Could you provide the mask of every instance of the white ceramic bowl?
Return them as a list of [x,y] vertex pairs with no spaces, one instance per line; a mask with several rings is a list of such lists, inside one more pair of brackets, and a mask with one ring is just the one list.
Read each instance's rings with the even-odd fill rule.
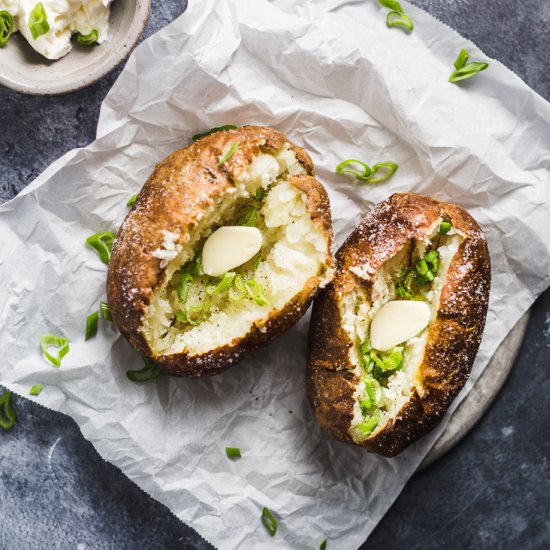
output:
[[150,0],[114,0],[111,6],[109,38],[103,44],[90,47],[82,46],[73,39],[73,49],[67,56],[55,61],[49,61],[33,50],[20,33],[14,34],[4,48],[0,48],[0,84],[23,93],[41,95],[61,94],[85,87],[95,82],[113,69],[125,59],[133,48],[142,32],[148,17],[150,8]]

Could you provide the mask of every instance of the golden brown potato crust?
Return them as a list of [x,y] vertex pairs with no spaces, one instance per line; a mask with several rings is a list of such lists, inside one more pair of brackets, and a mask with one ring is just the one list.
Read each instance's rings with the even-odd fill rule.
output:
[[[184,352],[175,355],[155,356],[139,329],[142,324],[155,289],[163,283],[164,273],[160,259],[153,256],[153,252],[162,247],[164,239],[163,230],[179,234],[178,242],[186,242],[203,214],[216,198],[225,193],[243,173],[261,148],[280,149],[286,144],[290,145],[307,174],[288,178],[290,182],[304,191],[307,196],[307,207],[315,223],[325,232],[330,246],[332,242],[331,216],[328,196],[322,185],[315,179],[313,163],[305,151],[291,142],[282,134],[269,127],[247,126],[235,130],[220,132],[203,138],[182,150],[176,151],[159,164],[147,181],[121,226],[114,244],[108,271],[107,287],[108,299],[113,319],[122,334],[141,355],[153,361],[163,372],[177,376],[200,377],[215,374],[237,362],[244,352],[254,349],[270,341],[293,325],[307,310],[321,282],[319,277],[312,277],[299,294],[281,311],[273,311],[262,332],[258,326],[230,345],[213,350],[207,354],[191,356]],[[236,141],[240,144],[231,158],[218,167],[218,160]],[[327,267],[332,266],[333,260],[329,253],[326,262]]]
[[420,367],[423,379],[424,394],[421,398],[416,391],[394,420],[389,421],[361,445],[369,451],[390,457],[395,455],[437,426],[447,409],[467,380],[479,346],[486,318],[490,286],[490,260],[485,237],[475,220],[461,207],[441,202],[419,194],[406,193],[393,195],[368,214],[356,230],[350,235],[336,254],[336,277],[314,302],[309,335],[309,352],[307,376],[308,396],[316,418],[322,427],[337,439],[354,443],[348,432],[353,418],[354,394],[359,378],[354,374],[348,351],[353,344],[342,326],[339,303],[343,295],[358,285],[363,285],[368,293],[371,285],[349,271],[350,266],[369,265],[369,274],[374,277],[383,263],[405,247],[411,247],[440,216],[451,220],[453,227],[466,235],[451,263],[441,293],[437,316],[430,326],[423,360]]

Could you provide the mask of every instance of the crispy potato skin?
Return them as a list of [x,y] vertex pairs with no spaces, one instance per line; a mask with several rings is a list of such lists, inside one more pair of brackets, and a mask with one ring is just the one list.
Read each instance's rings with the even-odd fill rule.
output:
[[[420,367],[423,380],[424,395],[420,397],[416,391],[397,416],[361,444],[367,450],[388,457],[395,456],[412,443],[436,427],[469,376],[481,339],[488,306],[490,283],[490,260],[485,237],[474,219],[462,207],[440,202],[420,194],[407,193],[393,195],[366,216],[358,228],[350,235],[336,254],[336,277],[314,302],[309,335],[307,381],[308,397],[315,416],[321,426],[335,438],[355,444],[348,432],[353,418],[354,392],[359,379],[353,372],[354,367],[348,355],[352,342],[344,330],[338,304],[344,294],[361,283],[369,293],[372,280],[383,263],[405,247],[411,247],[440,216],[450,219],[455,228],[466,235],[451,263],[441,293],[437,316],[430,326],[424,356]],[[370,281],[364,281],[349,271],[350,266],[369,265]]]
[[[290,327],[306,312],[321,282],[320,277],[312,277],[298,295],[280,311],[273,311],[262,326],[253,327],[250,332],[231,344],[201,355],[190,355],[183,351],[175,355],[155,356],[140,330],[155,289],[163,283],[164,273],[160,259],[153,257],[153,252],[161,247],[164,240],[163,230],[181,234],[178,242],[186,242],[205,210],[221,195],[231,188],[262,148],[280,149],[286,144],[290,145],[307,174],[288,178],[290,182],[304,191],[307,196],[306,206],[314,221],[326,234],[330,249],[332,242],[332,231],[329,199],[324,187],[316,180],[313,163],[305,151],[291,142],[282,134],[269,127],[246,126],[235,130],[220,132],[203,138],[184,149],[175,152],[158,164],[142,189],[120,228],[113,248],[108,270],[107,287],[108,300],[113,319],[122,334],[140,354],[154,362],[164,373],[178,376],[201,377],[216,374],[240,360],[244,353],[265,344]],[[230,159],[218,167],[218,160],[236,141],[240,144]],[[333,259],[329,252],[326,261],[326,267],[332,267]]]

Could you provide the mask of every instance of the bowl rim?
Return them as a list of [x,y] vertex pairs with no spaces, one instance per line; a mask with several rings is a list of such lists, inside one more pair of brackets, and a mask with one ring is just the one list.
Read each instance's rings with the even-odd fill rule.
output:
[[142,35],[150,14],[152,0],[136,0],[136,13],[129,27],[125,38],[129,47],[121,48],[119,52],[113,52],[112,56],[108,58],[109,60],[90,71],[86,76],[77,78],[73,81],[62,81],[58,84],[53,84],[49,83],[41,87],[39,81],[31,85],[19,82],[0,73],[0,85],[4,86],[17,92],[29,95],[42,96],[51,96],[63,94],[83,89],[97,82],[121,64],[130,54],[136,46],[139,39]]

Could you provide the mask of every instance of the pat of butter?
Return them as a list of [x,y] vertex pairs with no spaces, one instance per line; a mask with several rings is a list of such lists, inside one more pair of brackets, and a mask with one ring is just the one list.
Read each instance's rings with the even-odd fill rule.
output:
[[422,301],[404,300],[394,300],[383,305],[375,314],[371,322],[370,335],[370,343],[373,348],[381,351],[385,351],[414,337],[428,326],[430,318],[430,309],[427,303]]
[[252,258],[260,251],[262,244],[262,234],[256,227],[238,226],[224,226],[213,232],[205,242],[202,253],[202,265],[204,273],[210,276],[218,276],[245,263]]

